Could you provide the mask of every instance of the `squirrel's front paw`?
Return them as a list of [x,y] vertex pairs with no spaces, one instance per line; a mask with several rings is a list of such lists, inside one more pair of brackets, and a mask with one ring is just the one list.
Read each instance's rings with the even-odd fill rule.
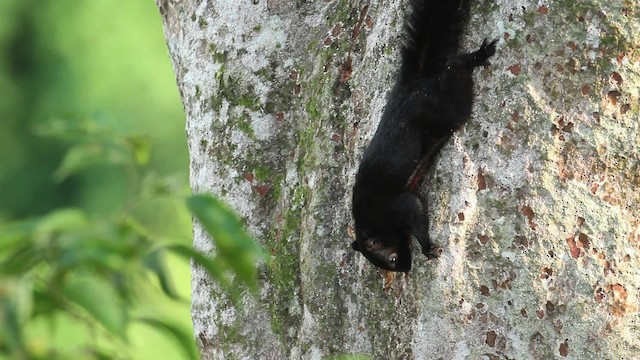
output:
[[435,259],[439,257],[442,254],[443,250],[441,247],[430,247],[428,248],[424,248],[423,247],[422,252],[427,258],[428,259]]

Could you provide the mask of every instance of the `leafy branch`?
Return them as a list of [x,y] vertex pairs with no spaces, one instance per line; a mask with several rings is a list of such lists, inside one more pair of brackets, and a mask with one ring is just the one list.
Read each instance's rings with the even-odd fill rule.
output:
[[[78,207],[55,209],[44,216],[0,222],[0,355],[18,359],[98,359],[127,358],[128,330],[133,322],[148,325],[174,339],[189,359],[199,358],[191,332],[159,317],[134,315],[133,308],[149,301],[149,287],[175,301],[182,301],[173,284],[171,270],[165,260],[170,255],[190,260],[203,267],[236,301],[244,288],[254,294],[258,291],[257,265],[267,259],[264,252],[248,234],[235,213],[220,200],[210,195],[180,196],[174,181],[145,174],[152,155],[152,143],[147,137],[122,135],[103,120],[85,119],[57,119],[36,129],[37,133],[70,142],[69,149],[52,177],[59,181],[79,175],[98,164],[124,165],[121,170],[133,173],[130,186],[136,189],[116,216],[111,218],[97,217]],[[153,199],[166,196],[182,199],[187,208],[212,237],[216,250],[213,256],[199,252],[178,239],[169,239],[156,235],[152,227],[135,218],[134,210]],[[62,318],[84,328],[96,341],[87,341],[70,350],[56,347],[54,340],[35,336],[31,330],[42,320],[54,325]],[[150,278],[157,279],[157,285],[150,285]]]

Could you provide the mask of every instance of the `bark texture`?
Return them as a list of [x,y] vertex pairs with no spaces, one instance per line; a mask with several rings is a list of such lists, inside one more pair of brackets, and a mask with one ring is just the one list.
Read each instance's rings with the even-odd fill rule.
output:
[[[244,217],[251,232],[272,254],[273,266],[262,271],[260,298],[245,297],[243,307],[235,308],[200,268],[193,268],[193,320],[203,359],[316,359],[343,354],[361,354],[380,359],[635,359],[640,353],[640,190],[639,148],[640,18],[638,1],[477,1],[465,46],[475,48],[485,36],[502,38],[492,66],[476,73],[476,101],[473,118],[445,147],[425,189],[430,204],[431,236],[445,250],[438,260],[428,261],[418,256],[410,276],[381,274],[351,248],[350,196],[359,158],[375,129],[397,66],[398,40],[405,9],[403,1],[157,0],[187,119],[193,191],[219,194]],[[194,224],[194,243],[199,249],[215,252],[201,226]]]

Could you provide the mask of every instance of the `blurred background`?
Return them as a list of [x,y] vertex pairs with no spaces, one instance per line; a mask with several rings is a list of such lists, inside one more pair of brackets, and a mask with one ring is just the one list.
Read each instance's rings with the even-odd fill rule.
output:
[[[188,351],[178,345],[183,331],[192,339],[189,309],[189,262],[174,256],[157,257],[157,243],[169,242],[190,245],[191,218],[183,203],[188,191],[188,159],[182,109],[164,39],[160,16],[153,0],[58,0],[52,1],[0,0],[0,267],[0,354],[0,358],[97,358],[188,359]],[[103,247],[87,249],[83,242],[90,237],[111,244],[126,238],[142,245],[133,249],[127,242],[127,250]],[[100,287],[103,282],[121,297],[109,306],[111,293],[98,293],[94,299],[81,298],[93,286]],[[157,323],[124,320],[148,316],[163,320]],[[138,268],[123,270],[131,262],[147,268],[135,275]]]

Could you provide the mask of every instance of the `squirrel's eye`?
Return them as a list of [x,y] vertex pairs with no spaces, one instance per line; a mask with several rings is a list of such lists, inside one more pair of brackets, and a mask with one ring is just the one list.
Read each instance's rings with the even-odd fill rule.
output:
[[391,256],[390,254],[389,261],[390,263],[395,264],[397,261],[397,256],[396,254],[392,254]]

